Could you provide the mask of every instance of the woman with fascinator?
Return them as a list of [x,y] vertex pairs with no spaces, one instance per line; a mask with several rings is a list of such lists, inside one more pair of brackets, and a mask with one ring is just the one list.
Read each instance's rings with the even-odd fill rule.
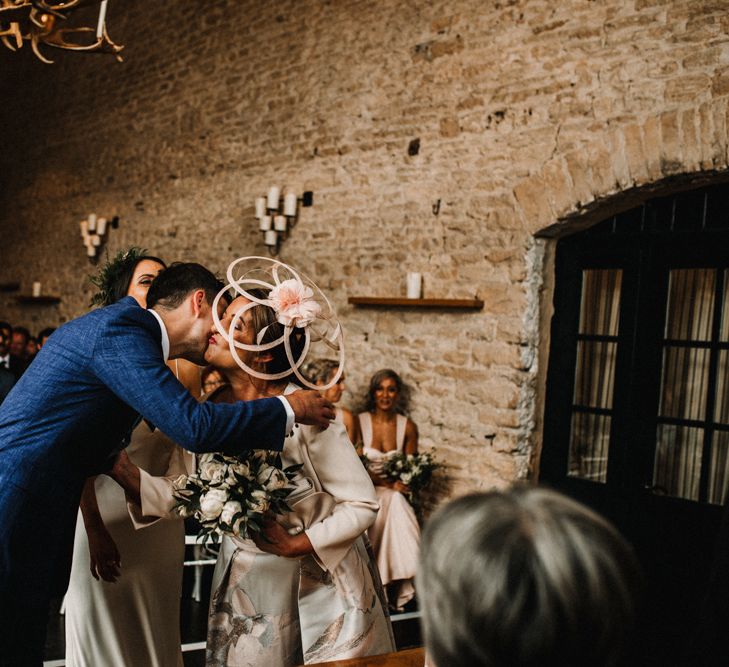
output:
[[[181,520],[159,522],[152,525],[140,515],[134,520],[122,489],[109,476],[101,475],[86,481],[76,528],[71,576],[65,602],[66,666],[71,667],[93,667],[119,665],[142,667],[183,665],[180,644],[179,614],[184,548],[184,526]],[[148,255],[141,248],[129,248],[107,263],[91,281],[99,289],[91,305],[106,306],[126,296],[133,296],[142,307],[146,307],[146,295],[153,280],[167,266],[161,259]],[[125,454],[148,474],[164,475],[177,468],[177,475],[193,464],[192,455],[179,448],[160,431],[153,431],[146,422],[141,422],[133,432]],[[199,396],[199,367],[180,359],[169,362],[170,368],[194,396]]]
[[[386,653],[394,650],[392,631],[375,566],[364,543],[363,532],[374,522],[378,508],[373,484],[361,464],[342,424],[334,422],[324,431],[298,424],[285,441],[282,457],[284,466],[301,465],[294,480],[295,488],[287,500],[292,512],[271,520],[256,541],[224,536],[214,576],[209,618],[206,664],[210,667],[228,665],[287,666]],[[269,260],[273,264],[264,275],[249,273],[234,281],[229,267],[228,280],[238,295],[231,301],[211,338],[206,360],[223,374],[228,381],[208,398],[220,403],[289,393],[299,388],[296,383],[315,388],[298,372],[313,342],[322,342],[343,353],[341,331],[325,298],[311,282],[280,262]]]

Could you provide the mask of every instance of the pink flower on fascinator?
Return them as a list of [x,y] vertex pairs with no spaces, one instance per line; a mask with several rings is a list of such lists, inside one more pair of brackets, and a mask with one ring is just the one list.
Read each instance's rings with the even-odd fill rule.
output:
[[268,298],[268,303],[275,310],[277,321],[285,326],[307,327],[321,312],[321,306],[313,299],[313,289],[304,285],[301,281],[294,279],[289,279],[282,282],[270,291]]

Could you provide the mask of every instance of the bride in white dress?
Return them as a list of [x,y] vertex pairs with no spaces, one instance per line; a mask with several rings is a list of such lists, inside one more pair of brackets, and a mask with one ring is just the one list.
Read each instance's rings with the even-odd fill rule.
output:
[[368,532],[375,554],[381,578],[388,594],[389,604],[399,611],[415,596],[414,580],[419,554],[420,529],[413,509],[405,496],[410,489],[400,481],[390,482],[382,476],[383,461],[396,452],[417,453],[418,433],[415,423],[402,414],[407,402],[407,396],[401,378],[391,369],[383,369],[374,374],[371,379],[367,400],[366,411],[357,415],[363,444],[363,452],[369,461],[368,468],[374,483],[380,508],[376,521]]
[[[182,667],[179,615],[184,549],[184,526],[182,520],[151,522],[128,505],[123,489],[106,474],[87,481],[76,527],[71,575],[65,602],[66,666],[73,667],[133,666],[138,667]],[[101,290],[96,302],[103,307],[125,296],[133,296],[144,308],[150,283],[165,266],[161,260],[144,255],[142,250],[132,248],[105,266],[96,281]],[[126,454],[142,471],[143,479],[183,472],[194,465],[191,454],[178,447],[162,433],[141,422],[133,432]],[[177,359],[170,368],[194,395],[199,395],[199,367]]]

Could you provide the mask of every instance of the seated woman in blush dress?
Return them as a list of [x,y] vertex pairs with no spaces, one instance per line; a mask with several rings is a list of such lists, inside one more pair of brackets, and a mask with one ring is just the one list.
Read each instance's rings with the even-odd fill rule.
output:
[[380,574],[387,591],[390,606],[400,611],[415,595],[414,581],[419,554],[420,529],[413,509],[404,495],[409,492],[409,488],[400,481],[390,482],[382,474],[383,461],[395,452],[416,453],[418,445],[418,433],[416,425],[403,414],[407,408],[408,398],[406,388],[398,374],[389,369],[383,369],[372,375],[366,402],[366,410],[357,416],[363,444],[363,453],[367,456],[369,473],[375,484],[380,509],[377,519],[368,532],[375,553]]
[[[355,418],[350,410],[336,405],[341,399],[346,388],[344,383],[345,377],[343,372],[337,382],[321,393],[324,397],[335,405],[335,420],[345,426],[350,441],[355,445],[359,445],[359,432]],[[339,365],[336,360],[328,359],[315,359],[306,364],[303,370],[304,375],[317,385],[322,387],[331,383],[337,372]]]

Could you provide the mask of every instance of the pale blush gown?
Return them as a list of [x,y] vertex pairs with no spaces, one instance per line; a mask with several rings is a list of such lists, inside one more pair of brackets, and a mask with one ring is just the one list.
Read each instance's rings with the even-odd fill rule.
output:
[[[66,598],[65,630],[66,634],[66,667],[181,667],[183,663],[180,645],[180,601],[184,552],[184,523],[180,520],[158,521],[137,531],[133,522],[122,488],[107,475],[98,475],[95,486],[98,504],[103,520],[121,554],[121,577],[114,583],[94,580],[89,572],[90,561],[87,535],[80,512],[77,520],[71,576]],[[187,455],[158,430],[153,433],[144,421],[134,431],[127,452],[134,463],[147,473],[157,476],[169,474],[170,462]]]
[[[396,598],[389,602],[400,610],[415,596],[414,580],[419,556],[420,530],[414,510],[403,494],[387,487],[376,485],[375,487],[380,508],[377,518],[367,532],[375,553],[377,565],[384,586],[393,585]],[[404,444],[407,418],[399,413],[396,417],[396,449],[389,452],[383,452],[372,447],[372,420],[369,411],[358,414],[363,443],[363,452],[370,461],[369,466],[373,473],[381,475],[383,460],[396,452],[402,452]]]
[[[395,650],[391,626],[378,573],[363,533],[375,518],[377,507],[375,490],[341,424],[333,422],[324,432],[309,426],[297,426],[285,441],[282,457],[285,466],[303,464],[295,480],[298,496],[306,499],[292,509],[303,520],[306,532],[315,550],[315,554],[293,559],[280,557],[260,551],[252,541],[224,537],[214,575],[208,629],[206,660],[207,667],[281,667],[381,654]],[[308,512],[300,507],[317,499],[322,502],[312,504],[326,510]]]

